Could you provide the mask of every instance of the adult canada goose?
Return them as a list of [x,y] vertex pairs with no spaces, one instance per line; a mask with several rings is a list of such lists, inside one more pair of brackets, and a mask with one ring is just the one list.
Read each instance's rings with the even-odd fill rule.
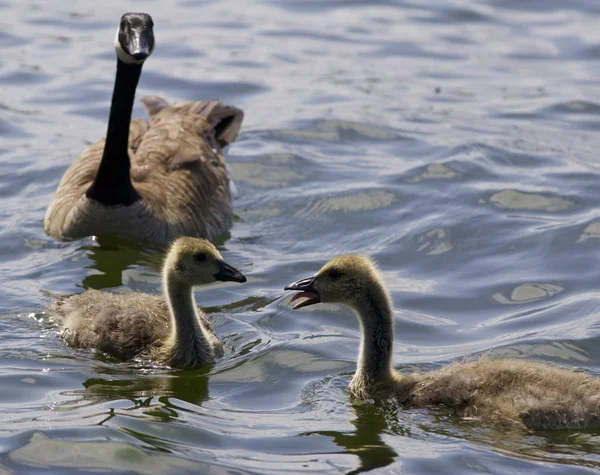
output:
[[512,359],[484,359],[474,362],[453,364],[437,371],[423,374],[400,374],[392,368],[393,314],[391,302],[379,271],[369,258],[358,255],[341,255],[324,265],[314,276],[289,284],[284,290],[302,291],[291,299],[291,303],[299,300],[292,308],[297,309],[321,302],[341,303],[350,306],[357,314],[362,333],[357,368],[349,387],[351,394],[360,399],[391,396],[407,407],[424,407],[440,405],[455,409],[458,415],[494,422],[515,422],[536,429],[563,428],[587,428],[600,426],[600,378],[591,375],[538,362]]
[[60,300],[49,305],[46,310],[65,328],[68,341],[75,346],[86,348],[95,348],[124,360],[141,357],[153,360],[160,364],[176,367],[189,368],[212,361],[223,354],[222,346],[202,311],[196,307],[192,290],[194,286],[219,281],[246,282],[246,277],[224,261],[216,248],[206,240],[188,237],[179,237],[167,253],[162,272],[164,297],[142,293],[132,293],[118,294],[92,290]]
[[151,118],[150,124],[143,119],[131,120],[135,92],[144,62],[154,50],[153,21],[146,13],[126,13],[122,18],[116,36],[117,69],[106,138],[87,148],[64,174],[44,219],[44,228],[47,234],[57,238],[78,238],[91,235],[114,234],[158,244],[166,244],[180,235],[202,237],[211,240],[226,231],[233,224],[229,181],[222,149],[235,140],[243,118],[243,111],[224,104],[217,100],[179,103],[169,106],[165,100],[155,97],[140,98]]

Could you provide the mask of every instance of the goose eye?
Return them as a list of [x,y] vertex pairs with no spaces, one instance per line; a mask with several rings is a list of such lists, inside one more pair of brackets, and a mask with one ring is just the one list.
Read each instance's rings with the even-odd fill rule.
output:
[[205,253],[201,252],[195,254],[194,257],[197,262],[203,262],[207,260],[207,256]]
[[336,269],[333,269],[328,272],[329,277],[333,280],[337,280],[341,277],[341,273],[340,271]]

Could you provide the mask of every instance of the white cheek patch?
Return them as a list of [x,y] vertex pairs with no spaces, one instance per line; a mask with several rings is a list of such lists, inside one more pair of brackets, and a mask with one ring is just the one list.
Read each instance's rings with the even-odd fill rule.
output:
[[128,54],[122,47],[119,41],[119,33],[120,29],[118,27],[115,39],[114,44],[118,59],[122,62],[126,64],[143,64],[145,60],[137,60]]

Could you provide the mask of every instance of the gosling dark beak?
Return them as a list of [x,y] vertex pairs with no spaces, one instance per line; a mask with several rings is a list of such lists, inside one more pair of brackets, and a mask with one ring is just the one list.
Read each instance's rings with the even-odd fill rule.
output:
[[218,272],[213,275],[214,279],[219,281],[245,283],[247,280],[245,276],[235,268],[223,261],[218,261]]
[[320,296],[314,285],[316,279],[316,275],[295,282],[288,285],[283,290],[292,290],[301,291],[300,293],[293,296],[290,301],[290,305],[297,300],[303,298],[305,299],[292,306],[293,309],[299,309],[303,307],[315,304],[320,302]]

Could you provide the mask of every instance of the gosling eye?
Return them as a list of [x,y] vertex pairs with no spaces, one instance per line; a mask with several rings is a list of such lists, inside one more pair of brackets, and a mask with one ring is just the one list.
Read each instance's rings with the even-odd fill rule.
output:
[[206,253],[202,252],[201,252],[194,254],[194,258],[196,261],[197,262],[204,262],[207,260],[207,256]]
[[341,273],[339,270],[335,269],[331,269],[328,273],[328,275],[333,281],[337,280],[341,277]]

